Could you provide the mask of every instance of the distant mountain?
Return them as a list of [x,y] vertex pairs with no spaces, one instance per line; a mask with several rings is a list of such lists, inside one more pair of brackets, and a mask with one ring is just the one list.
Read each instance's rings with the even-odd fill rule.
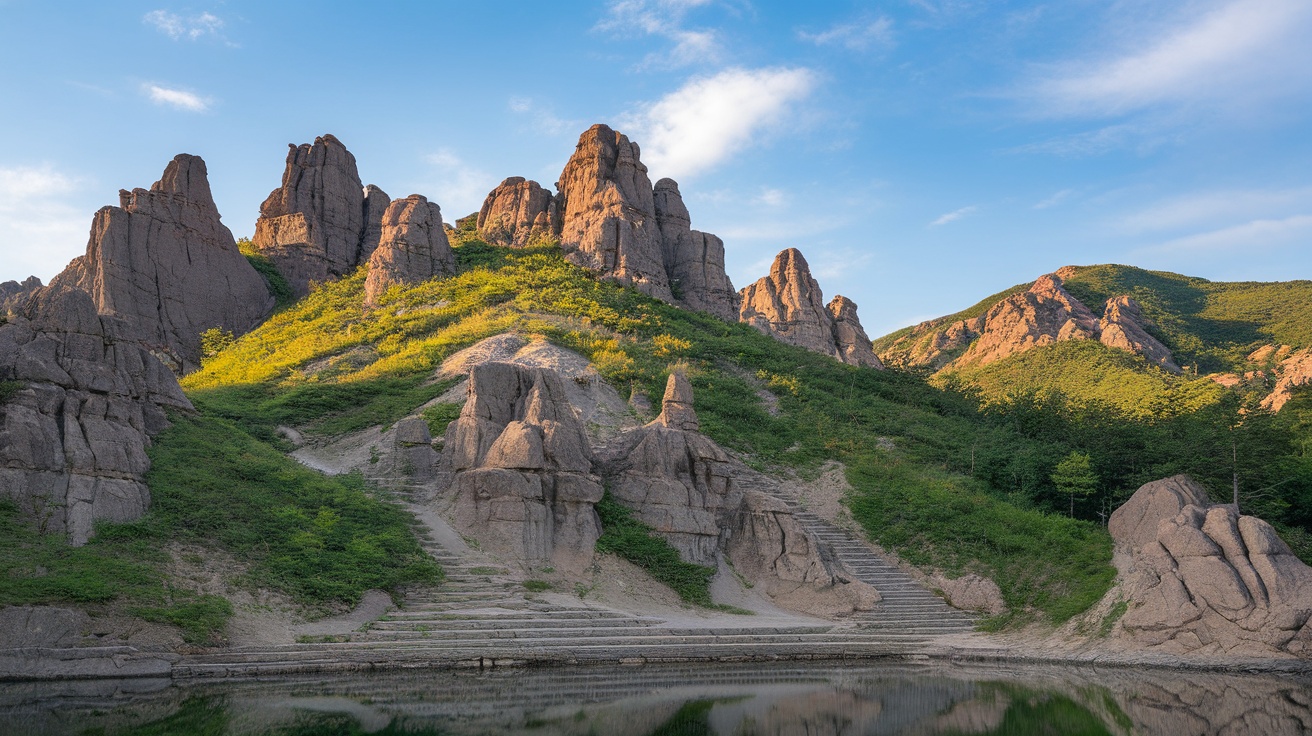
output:
[[892,333],[873,342],[876,352],[886,365],[934,373],[933,381],[977,391],[988,401],[1023,392],[1061,393],[1077,401],[1099,400],[1133,416],[1179,413],[1210,403],[1225,389],[1237,387],[1260,394],[1266,406],[1278,410],[1293,388],[1312,379],[1312,282],[1222,282],[1120,265],[1070,266],[994,295],[963,311]]

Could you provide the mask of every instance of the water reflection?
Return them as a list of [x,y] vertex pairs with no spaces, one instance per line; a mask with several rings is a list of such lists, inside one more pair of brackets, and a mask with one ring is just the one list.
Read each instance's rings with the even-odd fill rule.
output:
[[0,684],[0,732],[19,734],[210,734],[298,736],[302,734],[595,734],[752,736],[756,735],[939,734],[1109,734],[1158,733],[1182,736],[1231,733],[1296,734],[1312,732],[1312,679],[1287,676],[1231,676],[1160,670],[1100,670],[1064,667],[859,665],[756,663],[737,666],[590,668],[367,674],[344,677],[176,683],[152,680]]

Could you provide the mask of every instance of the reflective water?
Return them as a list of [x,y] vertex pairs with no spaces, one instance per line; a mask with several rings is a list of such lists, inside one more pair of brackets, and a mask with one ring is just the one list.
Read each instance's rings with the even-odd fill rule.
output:
[[1312,734],[1312,678],[1290,676],[1209,674],[1173,671],[1031,666],[768,664],[730,666],[662,666],[369,674],[335,677],[176,683],[164,680],[0,684],[0,732],[7,734],[540,734],[728,735],[949,734]]

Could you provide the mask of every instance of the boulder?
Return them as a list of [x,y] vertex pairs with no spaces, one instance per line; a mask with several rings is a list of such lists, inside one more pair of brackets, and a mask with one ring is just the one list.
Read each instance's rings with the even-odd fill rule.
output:
[[552,240],[557,237],[560,225],[556,200],[551,193],[536,182],[519,177],[509,177],[489,193],[477,215],[476,227],[479,234],[487,243],[515,247],[522,247]]
[[1145,485],[1113,515],[1108,526],[1116,545],[1121,589],[1130,606],[1120,622],[1122,636],[1136,645],[1177,654],[1228,654],[1252,656],[1292,656],[1312,659],[1312,569],[1300,561],[1267,523],[1255,517],[1240,515],[1232,505],[1209,504],[1202,489],[1184,475]]
[[1140,305],[1133,299],[1127,295],[1107,300],[1103,316],[1099,323],[1100,333],[1098,339],[1105,345],[1128,352],[1140,354],[1149,361],[1173,373],[1181,373],[1180,368],[1174,361],[1170,350],[1146,331],[1145,326],[1152,324],[1143,316]]
[[180,374],[200,367],[202,332],[215,327],[241,335],[255,326],[272,310],[275,302],[264,280],[240,252],[229,229],[222,224],[208,185],[206,165],[200,157],[182,154],[174,158],[150,189],[121,190],[119,207],[104,207],[94,215],[87,252],[73,261],[52,283],[79,288],[91,295],[99,312],[116,316],[134,324],[142,340]]
[[1262,407],[1277,412],[1292,398],[1294,389],[1312,382],[1312,347],[1292,352],[1287,351],[1285,357],[1279,358],[1279,353],[1274,351],[1269,355],[1261,356],[1267,359],[1277,358],[1280,359],[1276,372],[1277,378],[1275,388],[1261,402]]
[[691,219],[675,180],[666,178],[658,181],[653,190],[655,214],[661,237],[663,259],[669,283],[676,303],[686,308],[709,313],[727,321],[736,320],[739,307],[739,297],[725,271],[724,243],[717,236],[691,229]]
[[439,501],[458,532],[477,539],[483,547],[530,564],[548,561],[565,570],[580,570],[591,562],[594,544],[601,531],[594,505],[602,498],[601,480],[590,474],[592,455],[584,429],[568,402],[563,381],[555,371],[496,362],[475,365],[470,372],[467,399],[459,418],[447,426],[440,470],[449,481]]
[[664,301],[674,302],[663,257],[661,236],[656,217],[652,186],[640,157],[639,147],[622,134],[600,123],[583,133],[557,184],[558,213],[561,218],[560,241],[568,260]]
[[836,358],[842,362],[882,369],[883,365],[874,354],[869,340],[857,317],[855,303],[839,295],[826,307],[819,285],[810,273],[809,266],[799,250],[792,248],[779,252],[772,265],[770,274],[741,290],[740,320],[781,341]]
[[325,134],[310,144],[290,144],[281,186],[271,192],[261,206],[252,243],[273,262],[298,297],[308,293],[310,284],[346,275],[368,260],[376,243],[369,238],[382,230],[373,228],[372,221],[387,207],[386,195],[375,187],[368,194],[376,201],[368,201],[358,173],[355,157],[333,135]]
[[975,573],[968,573],[952,579],[944,574],[936,574],[930,577],[930,584],[939,590],[950,605],[959,609],[974,611],[990,616],[995,616],[1006,612],[1007,608],[1000,589],[993,580]]
[[129,521],[144,515],[151,499],[143,478],[150,465],[146,450],[151,436],[168,426],[165,409],[193,410],[172,372],[142,345],[133,325],[111,315],[100,315],[91,297],[80,289],[56,284],[37,291],[20,314],[0,327],[0,381],[17,381],[23,387],[0,405],[0,497],[14,502],[24,517],[44,531],[67,534],[74,546],[88,541],[98,520]]
[[1060,278],[1052,273],[1039,278],[1028,290],[1003,299],[986,313],[978,336],[958,360],[959,364],[985,365],[1033,348],[1067,340],[1096,339],[1099,333],[1099,321],[1088,308],[1064,289]]
[[685,561],[714,567],[726,556],[738,571],[781,605],[817,615],[837,615],[870,608],[878,599],[878,593],[863,583],[847,581],[820,542],[807,532],[784,503],[758,490],[744,488],[743,481],[749,471],[699,431],[690,384],[682,373],[676,371],[669,376],[660,416],[646,426],[623,435],[600,451],[599,462],[614,498],[679,551]]
[[43,286],[41,280],[35,276],[31,276],[21,282],[11,280],[0,283],[0,318],[7,314],[18,311],[35,292]]
[[365,304],[372,307],[391,285],[420,283],[434,277],[455,272],[455,257],[442,224],[440,208],[421,195],[415,194],[391,202],[382,220],[380,242],[370,258],[365,288]]

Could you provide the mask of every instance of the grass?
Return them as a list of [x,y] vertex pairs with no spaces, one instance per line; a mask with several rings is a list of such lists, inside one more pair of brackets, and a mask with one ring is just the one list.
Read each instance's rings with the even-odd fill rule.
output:
[[530,592],[544,592],[552,589],[553,585],[549,582],[541,580],[531,579],[523,582],[523,587]]
[[0,405],[6,403],[26,385],[19,381],[5,380],[7,381],[0,381]]
[[275,310],[284,309],[294,301],[295,297],[289,284],[270,259],[258,251],[248,238],[242,238],[237,241],[239,249],[251,265],[264,279],[271,293],[275,298]]
[[634,518],[631,511],[617,502],[608,492],[596,506],[602,525],[602,534],[595,547],[598,552],[615,554],[643,569],[655,579],[671,588],[685,602],[704,607],[715,607],[708,584],[715,573],[715,568],[685,562],[669,543],[657,535],[647,526]]

